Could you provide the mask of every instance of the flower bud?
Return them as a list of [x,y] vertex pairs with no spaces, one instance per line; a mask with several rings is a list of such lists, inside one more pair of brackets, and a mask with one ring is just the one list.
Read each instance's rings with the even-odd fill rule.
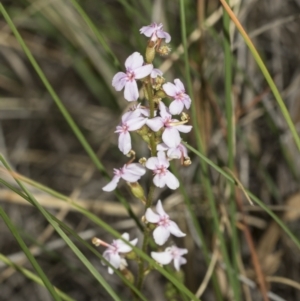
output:
[[139,159],[139,163],[143,166],[145,166],[147,159],[144,157],[143,157]]
[[143,187],[142,189],[141,185],[137,182],[131,183],[127,182],[127,183],[130,188],[133,195],[137,198],[143,200],[145,199]]
[[156,92],[155,96],[160,97],[158,98],[163,98],[167,97],[167,94],[162,90],[160,90]]
[[149,44],[151,43],[149,43],[146,49],[146,53],[145,56],[146,58],[146,62],[150,64],[151,63],[152,63],[155,57],[155,45],[153,46]]
[[139,258],[138,257],[137,254],[133,251],[131,251],[125,255],[126,258],[131,260],[135,260]]
[[189,157],[187,157],[185,158],[184,159],[183,165],[185,166],[187,166],[191,165],[192,162],[190,158]]
[[133,274],[126,268],[122,270],[121,271],[121,272],[126,279],[131,283],[134,284],[135,279],[134,278]]
[[165,56],[166,56],[170,53],[171,49],[169,46],[165,45],[164,45],[160,47],[157,51],[160,55]]

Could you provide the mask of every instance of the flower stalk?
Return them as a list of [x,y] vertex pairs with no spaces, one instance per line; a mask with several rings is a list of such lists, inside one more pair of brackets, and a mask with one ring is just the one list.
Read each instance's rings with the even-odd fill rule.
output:
[[[179,134],[191,132],[192,126],[186,124],[189,120],[187,113],[183,112],[184,109],[189,109],[191,105],[191,99],[185,92],[184,86],[180,79],[175,79],[174,83],[165,83],[162,71],[153,67],[156,52],[166,54],[171,50],[168,46],[162,44],[164,39],[167,44],[171,40],[171,36],[163,30],[163,25],[154,23],[140,28],[140,33],[150,38],[146,48],[145,61],[141,53],[135,52],[125,60],[125,72],[120,71],[112,78],[112,85],[118,91],[124,90],[124,98],[129,102],[138,101],[137,105],[132,106],[122,117],[120,122],[115,131],[118,135],[118,147],[122,154],[132,158],[122,168],[114,169],[114,175],[111,181],[103,187],[103,191],[111,191],[115,189],[121,179],[125,180],[129,187],[133,196],[139,199],[144,204],[145,214],[142,219],[145,224],[143,231],[143,239],[141,249],[144,253],[148,253],[152,233],[154,241],[151,245],[155,250],[151,254],[152,258],[161,265],[165,265],[174,261],[174,268],[179,271],[181,265],[186,263],[184,256],[189,250],[179,248],[174,245],[166,247],[164,252],[156,252],[162,246],[166,244],[171,235],[182,237],[186,235],[164,210],[162,202],[158,200],[155,213],[151,208],[154,201],[154,192],[156,187],[160,188],[167,187],[175,191],[179,186],[179,181],[169,169],[171,160],[179,159],[183,166],[187,166],[190,161],[185,147]],[[130,245],[126,245],[126,241],[129,241],[129,234],[123,233],[123,240],[116,240],[110,245],[99,239],[92,240],[95,245],[107,247],[103,255],[109,265],[108,272],[112,274],[115,269],[120,269],[123,274],[128,276],[131,282],[135,277],[131,272],[126,260],[132,260],[138,262],[138,273],[136,283],[136,289],[141,290],[146,275],[151,271],[153,267],[147,266],[144,258],[134,256],[131,245],[137,245],[137,239],[132,240]],[[151,151],[148,158],[141,158],[135,163],[136,157],[131,141],[131,133],[138,133]],[[139,182],[149,169],[153,172],[147,195],[143,187]],[[140,80],[144,93],[144,100],[140,98],[138,86]],[[172,102],[168,108],[163,101],[164,98],[171,98]],[[171,115],[181,115],[181,120],[176,119]]]

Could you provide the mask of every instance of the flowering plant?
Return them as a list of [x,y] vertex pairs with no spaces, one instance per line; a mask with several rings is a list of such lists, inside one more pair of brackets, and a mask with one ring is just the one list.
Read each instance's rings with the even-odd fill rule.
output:
[[[171,235],[178,237],[186,236],[164,210],[161,200],[157,201],[155,213],[151,208],[153,202],[152,195],[155,187],[161,188],[166,186],[173,190],[179,188],[179,180],[168,170],[171,160],[179,159],[182,165],[188,166],[191,162],[181,138],[180,133],[189,133],[193,127],[186,124],[189,119],[187,113],[182,110],[190,108],[191,100],[185,91],[184,85],[180,79],[175,79],[173,83],[166,83],[161,70],[154,68],[153,63],[156,53],[165,54],[169,52],[170,48],[162,44],[163,38],[167,44],[171,40],[171,36],[163,30],[163,24],[153,24],[140,28],[140,33],[150,38],[146,49],[145,60],[140,53],[135,52],[128,57],[125,62],[125,72],[119,72],[112,78],[112,85],[118,91],[124,90],[124,97],[128,102],[139,101],[122,116],[121,121],[115,131],[118,135],[118,146],[123,155],[131,158],[121,169],[114,169],[114,175],[111,181],[101,189],[105,191],[113,191],[121,178],[125,180],[131,189],[132,194],[140,199],[145,206],[143,242],[142,251],[147,252],[152,231],[154,241],[157,246],[151,255],[156,262],[162,265],[169,264],[173,259],[175,269],[179,271],[181,265],[186,263],[184,256],[189,250],[179,248],[173,244],[166,247],[164,252],[159,252],[161,246],[166,244]],[[142,259],[132,255],[133,251],[130,245],[135,246],[137,242],[137,238],[128,243],[130,234],[124,233],[121,239],[114,240],[112,244],[108,244],[97,238],[93,238],[93,243],[97,246],[101,245],[107,248],[103,254],[104,258],[109,265],[108,272],[112,274],[115,268],[129,274],[126,258],[137,260],[139,264],[139,273],[137,283],[137,289],[141,288],[144,276],[154,267],[150,266],[146,267]],[[136,159],[130,136],[132,132],[138,134],[147,145],[150,150],[149,158],[141,158],[138,163],[133,163]],[[152,171],[153,176],[150,186],[150,193],[146,194],[139,181],[146,173],[147,169]],[[143,96],[139,95],[138,82],[141,82]],[[166,98],[172,100],[169,106],[164,102]],[[177,119],[172,115],[181,115],[181,120]]]

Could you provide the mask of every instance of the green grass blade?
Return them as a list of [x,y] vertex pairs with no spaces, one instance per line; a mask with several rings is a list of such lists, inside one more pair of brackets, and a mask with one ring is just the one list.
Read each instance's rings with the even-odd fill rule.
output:
[[300,151],[300,138],[298,134],[294,124],[287,109],[278,89],[264,63],[254,45],[244,29],[238,20],[233,12],[228,5],[225,0],[220,0],[225,9],[236,26],[240,32],[250,50],[260,69],[266,80],[267,81],[274,96],[287,123],[296,144],[299,151]]
[[[271,211],[267,206],[252,193],[249,190],[245,189],[245,190],[254,202],[256,203],[268,213],[278,224],[283,230],[292,240],[300,250],[300,241],[288,228],[281,220],[278,216]],[[217,171],[231,183],[235,183],[235,180],[221,168],[209,159],[194,148],[187,144],[188,143],[183,143],[188,149],[197,155],[200,159],[204,161],[212,167]]]
[[[225,75],[224,73],[225,92],[225,96],[227,127],[227,140],[228,162],[228,167],[232,170],[234,169],[235,137],[234,118],[233,105],[233,101],[231,96],[232,92],[232,57],[231,53],[230,30],[230,19],[228,14],[224,12],[223,17],[223,42],[225,62],[224,63]],[[238,232],[236,225],[236,207],[234,189],[234,185],[231,183],[229,183],[230,188],[229,205],[231,228],[232,232],[231,241],[231,254],[233,269],[238,272],[238,264],[237,260],[238,256],[236,256],[239,252]],[[238,278],[238,274],[235,274],[233,280],[234,278],[234,286],[233,288],[236,301],[239,300],[241,295],[240,287],[240,283]]]
[[[31,53],[18,31],[11,19],[7,13],[3,5],[0,2],[0,10],[8,24],[29,60],[32,65],[51,96],[62,114],[69,125],[85,150],[95,165],[104,175],[108,177],[107,172],[95,153],[80,130],[56,93],[50,84],[48,80]],[[121,195],[117,189],[115,193],[118,198],[123,205],[127,210],[129,214],[135,221],[140,228],[142,227],[138,219],[133,212],[125,198],[121,196]]]
[[[26,193],[30,201],[40,212],[52,226],[74,253],[86,267],[95,278],[109,294],[113,299],[113,300],[120,301],[122,300],[119,297],[95,268],[90,262],[75,245],[62,230],[59,226],[57,222],[52,219],[50,215],[36,200],[33,196],[28,190],[22,183],[22,182],[15,178],[15,180],[23,191]],[[1,155],[0,159],[6,168],[11,172],[11,168],[6,161]],[[59,300],[61,299],[56,299]]]
[[[180,187],[179,188],[184,199],[185,204],[187,208],[193,223],[195,229],[201,243],[201,248],[203,251],[204,258],[207,265],[208,267],[211,260],[210,253],[209,255],[209,250],[206,243],[203,232],[197,220],[197,216],[196,216],[194,208],[192,206],[192,202],[188,196],[188,194],[181,180],[177,170],[171,162],[171,167],[172,173],[176,176],[180,183]],[[218,300],[223,300],[222,295],[218,281],[215,273],[213,273],[212,277],[212,281],[215,291],[214,291]]]
[[[191,292],[179,281],[171,274],[159,265],[151,258],[146,254],[136,247],[131,245],[121,237],[119,233],[103,221],[98,217],[87,210],[78,205],[74,202],[70,202],[69,198],[58,193],[46,187],[41,184],[37,185],[39,186],[34,186],[57,197],[65,201],[69,202],[71,206],[75,208],[84,215],[97,225],[104,229],[115,237],[121,239],[126,243],[130,245],[137,254],[146,261],[157,270],[170,281],[183,293],[193,300],[199,301],[192,292]],[[58,222],[54,221],[53,220],[50,215],[34,198],[29,192],[23,184],[19,180],[15,179],[23,190],[25,189],[27,195],[26,199],[40,210],[40,211],[47,219],[55,229],[59,233],[73,251],[73,247],[69,245],[71,244],[77,249],[75,245],[70,241],[66,235],[61,235],[61,231],[64,234],[58,226]],[[10,168],[4,158],[0,155],[0,160],[10,172]],[[30,184],[36,183],[31,181]],[[6,182],[2,180],[2,183]],[[99,272],[95,271],[97,274]],[[76,255],[78,254],[74,252]]]
[[[56,217],[49,213],[52,219],[60,225],[60,227],[71,234],[87,248],[103,261],[106,261],[102,256],[95,248],[95,247],[88,243],[84,240],[74,231],[61,221],[56,218]],[[41,185],[37,185],[40,183],[33,182],[29,182],[31,185],[37,188],[50,194],[51,195],[67,202],[71,201],[68,197],[58,193],[52,190],[47,189],[48,187]],[[124,282],[131,290],[135,292],[137,296],[139,296],[141,300],[146,301],[148,300],[141,293],[141,292],[136,289],[134,285],[127,280],[118,270],[115,270],[115,272]],[[23,194],[22,191],[14,187],[13,187],[8,183],[2,179],[0,177],[0,183],[1,183],[9,189],[10,189],[33,205],[34,205],[28,196]],[[108,262],[107,265],[111,265]],[[115,268],[111,266],[114,270]],[[108,231],[109,233],[109,228]]]
[[[27,269],[20,266],[11,261],[9,258],[4,255],[0,253],[0,260],[8,266],[11,267],[17,271],[21,273],[30,280],[33,281],[38,284],[45,287],[45,285],[40,277],[39,277]],[[69,301],[77,301],[66,294],[55,287],[54,288],[54,289],[61,298],[62,300]]]
[[[210,206],[213,219],[214,230],[217,234],[218,239],[220,243],[220,248],[227,268],[229,280],[232,288],[236,287],[235,282],[236,277],[235,272],[232,268],[224,238],[220,228],[219,218],[215,200],[210,181],[208,173],[208,168],[204,161],[200,161],[203,174],[202,180]],[[196,107],[192,96],[193,94],[189,63],[186,33],[185,8],[186,0],[180,0],[180,15],[181,19],[182,41],[184,49],[185,74],[188,85],[188,90],[189,94],[192,99],[192,113],[193,129],[195,132],[198,150],[203,150],[203,143],[201,139],[200,131],[198,127],[196,111]],[[236,295],[236,290],[233,288],[233,291]],[[220,299],[220,296],[217,297]]]
[[54,299],[56,301],[60,301],[62,300],[58,294],[40,266],[30,251],[21,237],[18,231],[4,211],[2,207],[0,205],[0,215],[12,234],[15,238],[23,251],[30,262],[40,277],[45,286]]
[[95,35],[102,46],[105,50],[112,58],[115,66],[119,68],[120,66],[120,62],[112,51],[102,35],[96,26],[85,12],[83,9],[76,0],[69,0],[73,5],[78,12],[90,28]]

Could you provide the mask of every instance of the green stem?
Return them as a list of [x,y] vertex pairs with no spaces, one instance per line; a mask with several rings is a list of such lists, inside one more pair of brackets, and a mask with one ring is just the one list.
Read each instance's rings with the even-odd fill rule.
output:
[[[139,267],[139,275],[137,283],[137,289],[140,290],[141,290],[144,278],[144,272],[145,274],[144,265],[144,260],[140,260]],[[146,253],[147,251],[148,244],[150,236],[150,232],[148,228],[146,227],[145,226],[144,235],[143,243],[142,247],[142,251]]]
[[[151,79],[149,75],[147,83],[145,84],[148,96],[149,105],[150,109],[150,118],[154,118],[154,112],[155,108],[154,103],[154,97],[151,85]],[[137,288],[140,290],[142,286],[144,278],[144,260],[140,258],[139,266],[139,270],[137,284]],[[147,254],[147,250],[150,236],[150,232],[148,228],[144,226],[142,251]],[[151,207],[153,200],[153,196],[155,188],[155,186],[152,181],[150,186],[149,191],[146,202],[145,209]],[[156,156],[156,146],[154,133],[152,133],[150,137],[151,156]]]

